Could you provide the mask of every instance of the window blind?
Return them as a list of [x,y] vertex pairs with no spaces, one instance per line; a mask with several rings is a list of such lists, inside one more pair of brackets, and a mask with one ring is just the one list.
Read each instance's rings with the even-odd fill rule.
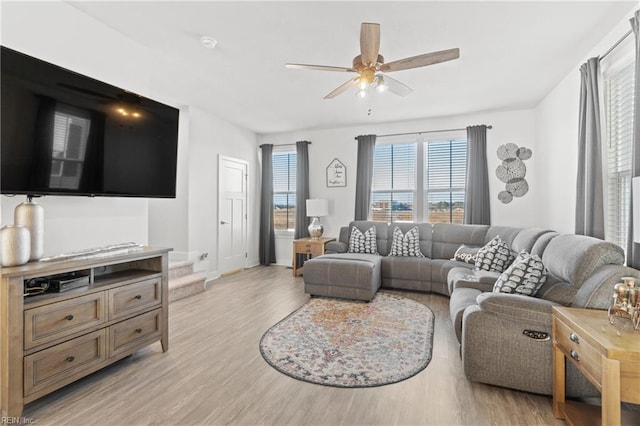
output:
[[413,222],[415,218],[415,206],[417,159],[417,143],[400,143],[398,144],[386,144],[376,145],[374,154],[372,190],[371,219],[376,221],[393,222]]
[[605,85],[605,121],[607,152],[607,202],[605,239],[627,249],[627,234],[629,223],[629,208],[631,192],[631,177],[633,133],[634,97],[634,63],[630,62],[623,66],[612,67],[603,74]]
[[467,140],[450,140],[448,141],[433,141],[426,143],[425,156],[426,170],[424,176],[425,206],[424,210],[427,214],[427,221],[431,223],[463,223],[464,213],[464,202],[466,178]]
[[295,229],[296,186],[296,155],[295,151],[276,152],[274,151],[272,155],[273,181],[274,228],[275,230],[286,231],[291,231]]

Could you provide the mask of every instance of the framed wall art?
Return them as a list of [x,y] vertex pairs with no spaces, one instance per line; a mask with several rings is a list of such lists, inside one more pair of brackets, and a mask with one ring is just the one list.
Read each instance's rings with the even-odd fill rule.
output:
[[346,187],[346,167],[338,158],[334,158],[326,168],[326,181],[327,187]]

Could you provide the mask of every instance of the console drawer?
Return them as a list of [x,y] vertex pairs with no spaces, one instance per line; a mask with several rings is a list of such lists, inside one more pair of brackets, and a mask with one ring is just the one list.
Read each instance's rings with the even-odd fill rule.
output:
[[29,349],[73,334],[100,324],[106,321],[105,297],[103,291],[30,309],[24,310],[24,348]]
[[595,384],[601,389],[602,383],[602,375],[601,354],[578,333],[559,319],[555,319],[556,323],[556,332],[555,339],[560,347],[566,354],[568,359],[584,374],[589,375],[591,380]]
[[29,395],[47,388],[53,390],[73,381],[86,374],[86,370],[97,367],[106,360],[106,330],[102,329],[79,337],[53,347],[29,355],[24,358],[24,396]]
[[161,309],[157,309],[119,323],[109,327],[109,357],[111,357],[134,350],[139,346],[143,346],[149,343],[160,339],[162,331],[161,314]]
[[157,277],[126,286],[116,288],[108,291],[109,320],[122,318],[131,314],[152,308],[155,306],[160,306],[162,302],[162,288],[161,277]]
[[323,254],[324,248],[322,244],[313,243],[305,242],[297,242],[295,249],[296,253],[301,254]]

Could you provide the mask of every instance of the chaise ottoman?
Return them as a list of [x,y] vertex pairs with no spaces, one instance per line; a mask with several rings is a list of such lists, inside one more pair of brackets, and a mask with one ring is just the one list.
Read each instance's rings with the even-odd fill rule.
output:
[[373,254],[343,253],[338,255],[334,254],[328,254],[319,256],[306,261],[304,265],[304,291],[313,296],[320,296],[371,301],[381,285],[381,256]]

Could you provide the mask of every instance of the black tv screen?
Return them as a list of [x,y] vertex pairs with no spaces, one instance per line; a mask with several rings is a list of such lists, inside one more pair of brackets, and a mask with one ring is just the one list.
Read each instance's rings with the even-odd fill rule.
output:
[[114,196],[131,197],[173,198],[176,194],[177,147],[179,111],[175,108],[1,46],[0,128],[1,194]]

